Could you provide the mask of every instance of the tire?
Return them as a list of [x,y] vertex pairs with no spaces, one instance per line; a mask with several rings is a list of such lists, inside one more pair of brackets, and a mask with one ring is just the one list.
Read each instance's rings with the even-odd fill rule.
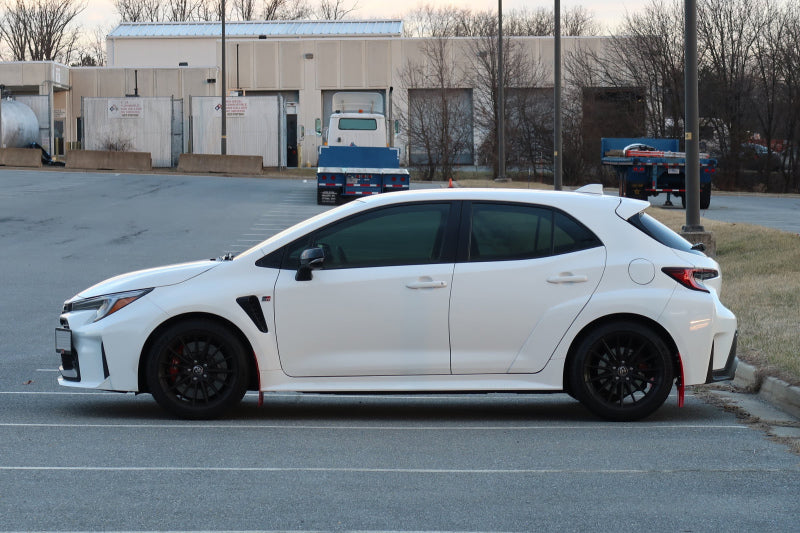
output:
[[665,343],[653,330],[636,322],[620,321],[599,326],[582,339],[576,349],[569,368],[568,378],[571,392],[590,411],[603,418],[615,421],[634,421],[650,415],[664,403],[673,385],[675,372],[672,357]]
[[711,191],[711,184],[705,184],[701,185],[700,192],[700,209],[706,210],[710,207]]
[[176,416],[188,419],[205,419],[216,418],[239,403],[246,392],[249,372],[245,348],[235,334],[225,327],[213,321],[205,319],[191,319],[170,326],[158,336],[149,351],[146,367],[146,377],[149,389],[159,405]]
[[[709,185],[701,185],[700,192],[700,202],[699,209],[705,210],[709,208],[710,205],[711,191],[710,183]],[[685,193],[681,198],[682,206],[685,210],[686,206],[686,198]]]

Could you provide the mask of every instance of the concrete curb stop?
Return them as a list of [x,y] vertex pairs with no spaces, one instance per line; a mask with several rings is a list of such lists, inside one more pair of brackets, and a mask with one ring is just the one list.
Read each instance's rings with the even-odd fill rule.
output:
[[777,378],[763,376],[755,367],[739,360],[733,385],[742,387],[756,394],[763,400],[775,406],[796,418],[800,418],[800,387],[791,385],[784,381]]

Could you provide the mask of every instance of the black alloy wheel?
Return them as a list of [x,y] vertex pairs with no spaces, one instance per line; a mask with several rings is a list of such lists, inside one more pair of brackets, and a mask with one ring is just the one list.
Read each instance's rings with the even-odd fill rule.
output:
[[174,324],[160,334],[150,350],[146,368],[146,375],[149,388],[157,403],[173,414],[186,419],[201,419],[216,418],[240,402],[246,391],[248,382],[248,366],[243,345],[233,333],[223,326],[211,320],[194,319]]
[[672,357],[663,340],[649,328],[636,322],[622,321],[603,325],[589,333],[579,344],[571,363],[568,377],[571,389],[577,399],[598,416],[615,421],[634,421],[650,415],[664,403],[673,385],[675,372]]

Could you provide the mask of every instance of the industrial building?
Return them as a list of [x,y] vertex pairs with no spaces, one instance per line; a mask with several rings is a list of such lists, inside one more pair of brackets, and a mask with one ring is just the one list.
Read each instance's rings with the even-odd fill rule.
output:
[[[131,151],[153,151],[153,166],[174,166],[179,152],[218,153],[220,112],[213,97],[220,98],[223,91],[221,23],[215,22],[189,22],[181,23],[122,23],[107,36],[108,65],[103,67],[71,67],[51,62],[0,62],[0,83],[14,98],[30,103],[39,118],[40,144],[57,156],[72,148],[97,149],[116,143]],[[322,140],[318,132],[331,113],[331,95],[344,91],[368,91],[381,93],[390,124],[394,113],[401,113],[409,98],[401,72],[409,62],[425,62],[426,39],[402,37],[402,20],[367,20],[359,21],[255,21],[226,23],[225,56],[225,91],[228,95],[228,154],[262,155],[265,166],[315,166],[317,149]],[[528,58],[541,61],[544,72],[552,74],[554,39],[546,37],[515,38]],[[471,68],[475,39],[454,38],[449,47],[450,62],[466,71]],[[564,54],[579,46],[597,48],[607,45],[606,37],[562,38]],[[464,86],[455,95],[471,105],[473,87]],[[403,149],[405,140],[401,131],[391,140]],[[542,85],[552,87],[552,78],[542,80]]]

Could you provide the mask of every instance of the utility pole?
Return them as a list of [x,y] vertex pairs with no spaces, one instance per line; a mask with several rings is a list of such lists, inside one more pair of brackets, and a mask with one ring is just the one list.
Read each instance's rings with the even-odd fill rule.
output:
[[497,136],[498,148],[497,152],[498,162],[498,174],[494,181],[501,182],[505,182],[509,181],[506,177],[505,142],[505,119],[504,76],[503,38],[502,25],[502,0],[498,0],[498,66],[497,70],[498,74],[498,107]]
[[562,159],[562,131],[561,94],[561,31],[560,8],[560,0],[554,0],[554,16],[555,20],[554,31],[554,139],[553,168],[554,190],[562,190],[562,176],[563,172]]
[[686,224],[683,228],[683,232],[703,232],[704,228],[700,223],[699,203],[700,195],[699,136],[698,81],[697,50],[697,25],[696,0],[685,0],[685,147],[686,156],[685,165]]
[[227,155],[227,107],[226,102],[227,98],[226,79],[226,32],[225,28],[226,6],[225,0],[221,0],[221,84],[222,88],[221,105],[221,155]]
[[712,257],[716,255],[716,242],[711,232],[707,232],[700,222],[700,185],[698,77],[697,42],[697,0],[684,0],[685,4],[685,115],[684,119],[685,133],[685,189],[686,223],[682,228],[681,235],[692,243],[702,243],[705,247],[706,254]]

